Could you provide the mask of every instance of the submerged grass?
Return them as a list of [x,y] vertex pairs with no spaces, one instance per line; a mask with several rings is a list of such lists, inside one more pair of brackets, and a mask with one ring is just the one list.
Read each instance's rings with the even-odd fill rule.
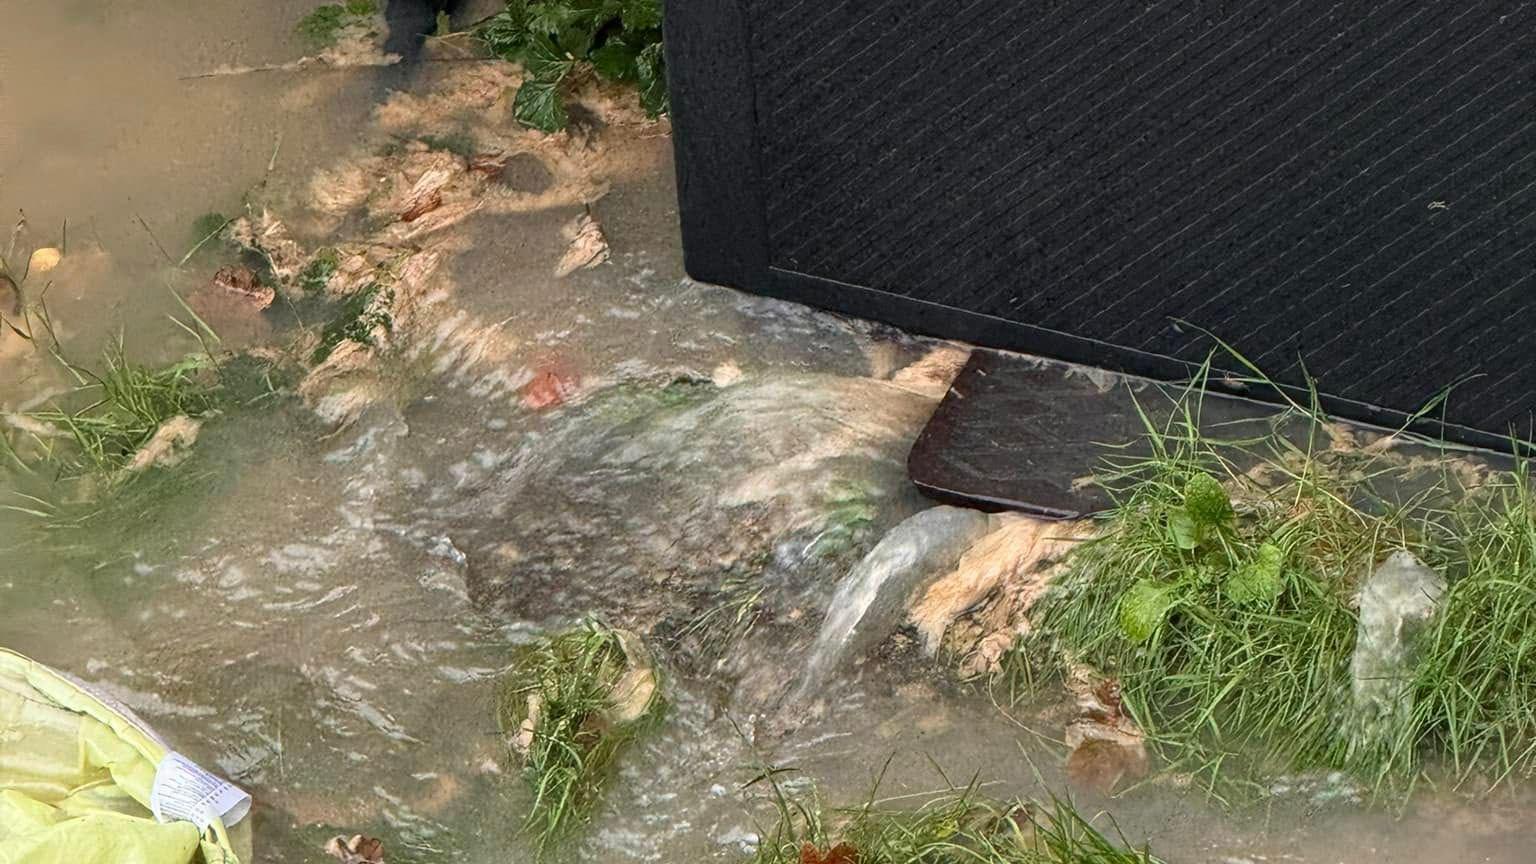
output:
[[[1305,769],[1345,769],[1390,797],[1400,797],[1425,776],[1486,784],[1536,773],[1536,516],[1525,462],[1511,476],[1471,489],[1449,470],[1361,448],[1332,446],[1321,413],[1300,407],[1262,431],[1228,437],[1201,423],[1198,390],[1189,391],[1164,423],[1147,422],[1145,458],[1109,457],[1101,480],[1115,498],[1100,536],[1075,552],[1062,579],[1035,609],[1031,619],[1047,637],[1013,652],[1004,674],[1011,690],[1038,684],[1042,643],[1049,642],[1056,662],[1086,663],[1119,678],[1124,703],[1155,749],[1176,769],[1193,772],[1214,795],[1264,790],[1264,777]],[[1400,713],[1385,733],[1362,737],[1352,715],[1350,662],[1356,644],[1356,598],[1361,582],[1389,554],[1402,548],[1444,573],[1450,585],[1429,633],[1410,652]]]
[[219,406],[216,362],[209,356],[192,356],[167,366],[151,367],[129,361],[119,336],[104,353],[100,370],[70,365],[79,385],[70,396],[77,408],[53,407],[28,414],[30,419],[64,433],[62,438],[34,436],[45,461],[55,466],[63,478],[94,474],[108,476],[119,474],[165,422],[179,416],[197,419],[209,415]]
[[522,760],[524,777],[534,797],[523,827],[532,836],[541,853],[548,853],[579,827],[587,823],[621,752],[660,712],[653,671],[650,691],[636,691],[625,683],[636,681],[630,673],[639,668],[631,654],[643,650],[620,632],[591,621],[586,623],[529,647],[502,683],[498,699],[498,720]]
[[393,298],[392,290],[373,282],[340,302],[331,320],[322,329],[318,343],[309,360],[314,366],[325,362],[342,343],[349,341],[368,346],[376,344],[375,331],[380,328],[388,332],[394,325],[388,310]]
[[751,864],[1159,864],[1149,851],[1133,849],[1121,838],[1118,844],[1101,832],[1067,800],[1053,797],[1043,805],[1025,801],[997,802],[981,797],[974,786],[937,797],[914,810],[882,809],[872,798],[859,808],[827,812],[813,794],[805,798],[792,796],[777,783],[777,771],[768,771],[758,779],[771,783],[779,820],[773,830],[764,833]]

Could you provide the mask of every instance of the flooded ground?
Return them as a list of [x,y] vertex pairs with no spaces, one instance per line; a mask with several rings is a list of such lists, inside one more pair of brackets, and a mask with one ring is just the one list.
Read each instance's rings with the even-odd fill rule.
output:
[[[308,4],[200,3],[189,9],[86,3],[9,4],[0,75],[0,216],[26,211],[22,249],[69,241],[46,297],[65,352],[85,360],[118,331],[134,359],[163,363],[199,346],[166,318],[228,258],[212,252],[180,264],[199,214],[271,207],[309,249],[384,236],[438,262],[420,307],[382,373],[310,399],[271,398],[210,423],[175,485],[77,530],[43,530],[26,514],[0,514],[0,643],[75,674],[139,712],[186,753],[254,793],[258,861],[316,861],[328,836],[357,832],[383,837],[391,861],[519,862],[531,855],[517,828],[527,801],[492,715],[494,681],[518,645],[588,614],[648,634],[669,670],[666,723],[627,756],[594,824],[570,854],[579,861],[743,861],[770,814],[762,789],[742,786],[763,765],[786,766],[836,804],[861,801],[889,757],[878,798],[907,803],[974,777],[998,797],[1064,791],[1061,715],[1054,702],[1008,710],[899,636],[799,700],[788,700],[838,581],[888,528],[927,505],[905,483],[904,454],[942,392],[954,350],[893,331],[686,280],[680,261],[668,129],[595,97],[576,130],[549,146],[512,124],[499,71],[445,51],[393,67],[319,68],[191,78],[222,66],[281,65],[305,54],[290,30]],[[1526,861],[1536,825],[1519,794],[1480,803],[1423,793],[1400,814],[1301,795],[1231,812],[1170,780],[1109,800],[1078,791],[1080,804],[1112,813],[1126,836],[1180,862]],[[369,219],[378,186],[412,153],[507,154],[457,218],[414,235]],[[52,357],[0,341],[0,407],[15,412],[68,385]],[[553,275],[571,242],[561,230],[589,212],[602,226],[612,257],[561,279]],[[280,310],[230,340],[276,341],[312,325],[300,310]],[[737,607],[753,591],[751,631],[730,634],[705,613]]]

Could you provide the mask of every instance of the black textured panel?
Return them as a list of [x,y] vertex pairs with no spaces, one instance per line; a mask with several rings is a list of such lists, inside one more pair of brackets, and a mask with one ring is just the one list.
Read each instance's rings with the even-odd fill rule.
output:
[[[1494,433],[1527,432],[1536,390],[1536,11],[1529,2],[1160,2],[1129,4],[1003,0],[674,0],[667,12],[717,41],[702,54],[729,58],[744,82],[713,101],[752,111],[713,127],[718,112],[690,103],[693,72],[686,58],[673,64],[681,142],[724,130],[738,153],[704,169],[698,151],[679,153],[680,175],[708,175],[682,198],[690,263],[701,256],[689,213],[716,237],[736,229],[736,239],[704,243],[741,247],[762,265],[708,269],[695,275],[948,335],[1161,377],[1175,377],[1210,351],[1214,333],[1283,383],[1299,385],[1310,372],[1343,413],[1383,423],[1413,412],[1447,385],[1457,384],[1443,415],[1449,423]],[[733,212],[701,200],[711,189],[751,188]],[[711,27],[730,20],[730,39]]]

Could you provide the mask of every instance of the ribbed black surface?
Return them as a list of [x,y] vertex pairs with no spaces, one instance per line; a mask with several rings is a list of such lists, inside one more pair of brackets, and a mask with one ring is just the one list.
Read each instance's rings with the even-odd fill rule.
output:
[[1528,422],[1536,388],[1536,16],[1523,2],[1163,2],[1134,4],[1005,0],[740,0],[747,24],[768,257],[775,268],[881,290],[1150,353],[1199,362],[1212,343],[1174,318],[1210,330],[1284,382],[1302,382],[1301,363],[1335,396],[1407,412],[1456,381],[1448,420],[1497,433]]

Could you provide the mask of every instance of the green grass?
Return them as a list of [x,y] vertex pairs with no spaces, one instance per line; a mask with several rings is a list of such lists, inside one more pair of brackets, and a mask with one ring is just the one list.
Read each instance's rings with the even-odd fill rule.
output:
[[1064,799],[1053,797],[1043,804],[1025,801],[999,802],[985,799],[972,787],[937,797],[914,810],[883,809],[870,800],[858,808],[828,812],[814,795],[799,797],[790,795],[777,782],[778,771],[768,771],[759,780],[771,781],[778,820],[774,828],[764,834],[751,864],[1158,864],[1150,852],[1112,841]]
[[765,598],[768,588],[762,578],[767,555],[754,560],[745,567],[728,573],[706,590],[700,598],[698,608],[668,640],[669,647],[681,653],[681,661],[692,671],[705,676],[737,645],[751,633],[765,613]]
[[64,434],[63,440],[44,436],[34,437],[46,461],[56,467],[60,475],[67,478],[91,475],[116,476],[167,420],[184,415],[195,419],[209,416],[219,406],[217,367],[209,356],[192,356],[166,366],[152,367],[128,361],[120,337],[104,352],[100,370],[70,365],[78,384],[67,400],[69,407],[59,405],[29,413],[30,419],[52,426]]
[[621,753],[661,710],[659,695],[652,698],[639,718],[615,718],[614,689],[630,664],[623,638],[615,631],[591,621],[526,648],[502,683],[498,695],[498,721],[505,735],[515,736],[532,715],[532,735],[525,753],[520,754],[525,780],[534,798],[523,826],[543,855],[588,822]]
[[307,294],[320,294],[324,292],[329,281],[339,267],[339,253],[333,248],[327,247],[316,251],[309,262],[297,274],[297,282],[300,289]]
[[1448,535],[1440,552],[1447,564],[1450,583],[1442,612],[1422,649],[1423,656],[1411,687],[1411,719],[1380,754],[1378,774],[1388,777],[1415,769],[1426,751],[1446,762],[1447,775],[1460,786],[1495,786],[1512,777],[1527,779],[1536,774],[1536,517],[1527,463],[1521,462],[1514,471],[1457,505],[1446,518]]
[[607,79],[636,85],[642,106],[652,118],[669,110],[662,45],[662,5],[660,0],[508,0],[504,9],[477,28],[476,34],[492,53],[505,60],[521,63],[527,74],[514,99],[514,117],[526,125],[550,133],[564,128],[569,120],[562,91],[563,84],[580,63],[588,66]]
[[[1215,795],[1263,791],[1268,776],[1306,769],[1344,769],[1389,798],[1400,798],[1424,778],[1485,786],[1536,773],[1536,520],[1526,466],[1484,488],[1464,489],[1452,471],[1413,465],[1389,454],[1332,448],[1315,412],[1296,410],[1272,428],[1223,439],[1219,430],[1201,432],[1199,398],[1188,394],[1166,423],[1147,423],[1147,458],[1109,457],[1101,479],[1115,497],[1101,535],[1074,552],[1063,576],[1031,613],[1037,636],[1011,654],[1001,681],[1014,695],[1037,688],[1056,662],[1083,662],[1119,678],[1125,705],[1156,751],[1177,770],[1190,771]],[[1406,549],[1446,575],[1450,587],[1429,635],[1419,640],[1402,717],[1385,740],[1363,739],[1351,721],[1350,663],[1358,626],[1353,602],[1362,579],[1397,549]]]

